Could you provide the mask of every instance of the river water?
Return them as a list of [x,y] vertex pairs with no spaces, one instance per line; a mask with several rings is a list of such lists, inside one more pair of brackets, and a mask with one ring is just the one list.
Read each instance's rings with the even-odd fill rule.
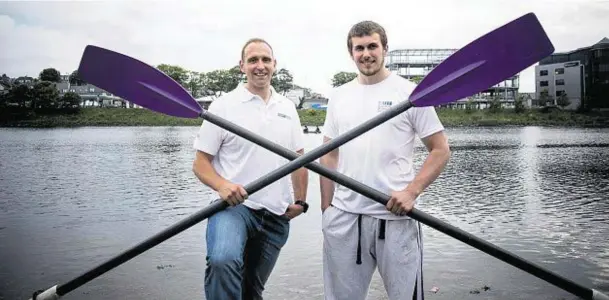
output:
[[[0,299],[27,299],[33,291],[63,283],[204,207],[214,195],[195,178],[191,171],[193,152],[191,145],[197,127],[137,127],[129,128],[26,129],[0,129]],[[609,294],[609,129],[523,128],[452,128],[448,130],[453,156],[446,170],[425,195],[419,209],[440,219],[580,283]],[[427,299],[577,299],[573,295],[431,228],[424,225],[424,286]],[[205,262],[205,220],[178,235],[71,292],[61,299],[202,299]],[[318,176],[310,171],[309,201],[312,207],[310,213],[292,221],[291,235],[267,286],[267,299],[322,299],[321,222]],[[386,299],[381,278],[375,273],[368,299]],[[308,150],[320,145],[321,135],[308,133],[306,140]],[[416,162],[419,167],[426,153],[419,142]]]

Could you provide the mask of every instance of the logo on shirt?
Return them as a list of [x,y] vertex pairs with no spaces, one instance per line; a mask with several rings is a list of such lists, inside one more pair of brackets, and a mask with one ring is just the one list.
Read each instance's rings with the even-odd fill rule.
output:
[[280,113],[277,114],[277,115],[282,118],[284,118],[290,120],[291,120],[291,117],[288,116],[284,114]]
[[377,106],[378,112],[381,112],[385,110],[390,108],[392,105],[392,101],[379,101],[378,104],[378,108]]

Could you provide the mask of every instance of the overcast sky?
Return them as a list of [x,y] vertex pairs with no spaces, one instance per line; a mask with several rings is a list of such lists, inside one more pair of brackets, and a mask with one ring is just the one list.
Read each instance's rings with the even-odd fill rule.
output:
[[[482,35],[528,12],[536,13],[558,52],[566,51],[593,44],[609,35],[609,0],[436,0],[420,1],[300,0],[272,1],[268,0],[184,1],[127,1],[83,2],[0,2],[0,72],[12,77],[27,75],[36,77],[43,68],[54,67],[64,74],[76,70],[85,45],[94,44],[135,57],[152,65],[163,63],[176,64],[191,70],[207,72],[217,68],[230,68],[239,62],[241,45],[250,37],[266,38],[274,48],[279,68],[284,67],[292,72],[295,83],[325,94],[331,87],[331,77],[337,71],[356,71],[346,49],[346,35],[351,25],[362,20],[369,19],[381,23],[388,32],[390,50],[401,48],[459,48]],[[534,92],[534,74],[532,67],[521,73],[521,92]]]

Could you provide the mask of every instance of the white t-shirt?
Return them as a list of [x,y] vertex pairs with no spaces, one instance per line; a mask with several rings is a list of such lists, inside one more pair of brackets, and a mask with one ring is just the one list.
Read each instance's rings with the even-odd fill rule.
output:
[[[260,97],[249,92],[244,86],[240,85],[234,90],[218,98],[210,105],[208,110],[213,114],[247,129],[290,150],[297,151],[303,149],[303,134],[299,118],[294,103],[272,89],[272,95],[267,104]],[[204,121],[201,126],[193,144],[195,149],[214,155],[212,165],[220,176],[236,184],[246,185],[273,171],[290,161],[274,153],[212,123]],[[264,208],[278,215],[284,214],[289,204],[293,202],[289,174],[253,194],[250,194],[243,204],[254,209]],[[219,199],[217,194],[214,199]]]
[[[338,172],[350,177],[389,195],[393,191],[405,190],[409,182],[413,180],[416,174],[413,166],[415,137],[423,138],[440,131],[444,129],[433,107],[413,107],[408,110],[348,142],[339,148]],[[392,72],[388,77],[381,82],[373,85],[364,85],[359,83],[357,78],[335,89],[329,98],[324,130],[325,137],[334,138],[370,119],[384,110],[407,99],[417,85]],[[385,206],[337,183],[331,205],[349,212],[369,215],[384,219],[404,219],[409,217],[396,215],[387,210]]]

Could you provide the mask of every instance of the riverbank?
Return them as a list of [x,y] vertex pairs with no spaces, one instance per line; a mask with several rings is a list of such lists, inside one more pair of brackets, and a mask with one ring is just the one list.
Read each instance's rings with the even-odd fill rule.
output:
[[[0,120],[0,127],[24,127],[41,128],[64,127],[100,126],[197,126],[201,125],[201,119],[191,119],[172,117],[145,109],[99,108],[85,108],[74,114],[42,115],[31,119],[6,121]],[[486,110],[475,110],[471,111],[447,109],[438,109],[438,115],[446,127],[481,126],[556,126],[579,127],[609,127],[609,114],[585,114],[566,111],[555,111],[548,113],[541,112],[537,110],[528,110],[522,113],[516,113],[512,110],[505,110],[501,112],[491,113]],[[326,113],[318,110],[299,110],[301,124],[309,126],[319,126],[323,125]]]

